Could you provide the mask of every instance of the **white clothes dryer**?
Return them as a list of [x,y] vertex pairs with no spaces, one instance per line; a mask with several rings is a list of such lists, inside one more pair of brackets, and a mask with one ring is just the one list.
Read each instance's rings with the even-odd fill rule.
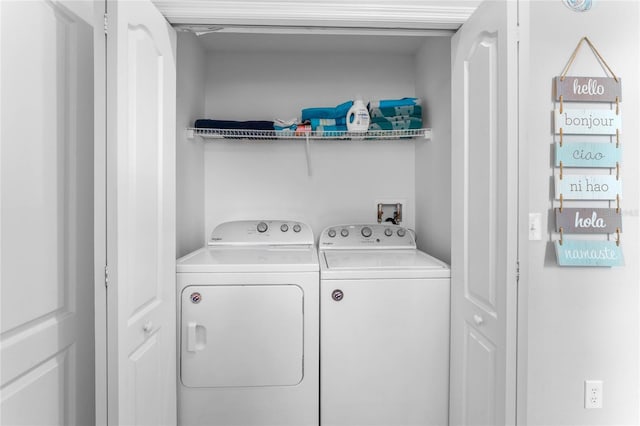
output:
[[224,223],[216,227],[207,246],[177,260],[179,376],[178,404],[180,426],[201,425],[214,426],[319,425],[319,264],[312,230],[305,223],[286,221],[238,221]]
[[321,343],[321,424],[326,426],[369,425],[448,425],[449,369],[449,332],[450,270],[448,265],[417,249],[413,233],[398,225],[335,225],[325,229],[320,237],[319,246],[321,277],[320,293]]

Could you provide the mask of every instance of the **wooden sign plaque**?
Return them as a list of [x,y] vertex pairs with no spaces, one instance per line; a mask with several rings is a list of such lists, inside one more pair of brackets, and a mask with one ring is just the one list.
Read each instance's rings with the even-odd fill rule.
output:
[[559,199],[561,193],[564,200],[615,200],[618,195],[622,194],[622,182],[613,175],[575,175],[564,174],[562,180],[557,174],[555,177],[555,198]]
[[621,162],[621,147],[617,147],[614,143],[603,142],[605,143],[569,142],[564,142],[561,146],[557,141],[555,144],[555,166],[560,168],[560,161],[564,167],[614,168]]
[[555,78],[555,97],[558,102],[562,96],[563,101],[596,102],[611,102],[622,101],[621,82],[619,77],[617,82],[614,78],[604,77],[587,77],[567,76],[563,78],[559,76]]
[[608,267],[615,266],[623,266],[624,262],[621,247],[617,245],[615,241],[572,240],[564,239],[562,243],[556,240],[555,245],[558,265],[563,266],[604,266]]
[[621,128],[621,115],[616,114],[615,110],[605,109],[596,109],[574,110],[564,108],[561,114],[559,109],[555,109],[555,133],[559,134],[561,128],[564,135],[565,134],[616,135],[617,131]]
[[577,233],[586,234],[614,234],[617,230],[622,231],[622,220],[620,212],[616,212],[616,208],[570,208],[564,207],[561,212],[559,208],[555,209],[556,232],[560,232],[560,227],[564,233],[573,234]]

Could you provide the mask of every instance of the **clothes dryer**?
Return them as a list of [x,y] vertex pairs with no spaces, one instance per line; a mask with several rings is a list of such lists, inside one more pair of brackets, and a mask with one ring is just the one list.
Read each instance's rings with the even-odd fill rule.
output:
[[320,293],[321,317],[321,424],[329,426],[366,425],[448,425],[449,333],[450,269],[445,263],[417,249],[413,233],[400,225],[337,225],[325,229],[320,237],[319,246],[321,277]]
[[313,234],[309,226],[301,222],[281,221],[237,221],[220,224],[213,232],[207,246],[181,258],[177,263],[179,374],[178,405],[180,425],[199,425],[216,426],[317,425],[319,414],[319,268]]

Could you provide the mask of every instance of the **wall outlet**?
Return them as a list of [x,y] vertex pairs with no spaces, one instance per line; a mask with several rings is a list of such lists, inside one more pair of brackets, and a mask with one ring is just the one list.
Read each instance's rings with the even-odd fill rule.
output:
[[603,382],[600,380],[585,380],[584,397],[584,405],[586,409],[597,408],[602,408],[603,388]]

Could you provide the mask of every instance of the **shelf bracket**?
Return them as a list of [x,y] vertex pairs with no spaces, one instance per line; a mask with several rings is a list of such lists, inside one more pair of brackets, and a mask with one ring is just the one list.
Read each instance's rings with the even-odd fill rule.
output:
[[310,139],[308,134],[307,133],[305,140],[305,152],[307,167],[307,173],[308,177],[312,177],[312,171],[310,153]]

